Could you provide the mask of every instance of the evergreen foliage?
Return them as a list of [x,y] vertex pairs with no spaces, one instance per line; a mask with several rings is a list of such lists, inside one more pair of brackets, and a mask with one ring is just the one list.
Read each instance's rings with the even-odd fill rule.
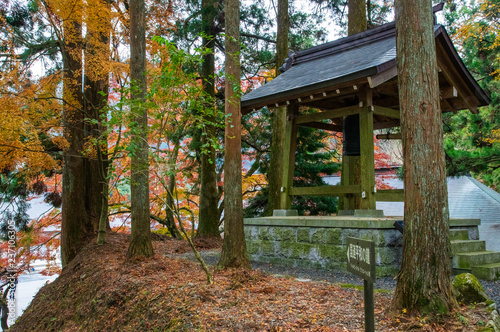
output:
[[449,175],[461,175],[470,173],[496,190],[500,189],[500,45],[499,25],[500,15],[498,8],[500,1],[485,0],[477,3],[471,7],[461,3],[448,6],[446,14],[447,24],[461,54],[463,61],[480,85],[491,96],[491,105],[481,108],[478,114],[474,114],[467,110],[460,111],[455,114],[443,114],[445,137],[445,148],[447,156],[447,169]]
[[[324,130],[318,130],[306,127],[299,127],[297,138],[296,162],[294,176],[294,186],[301,187],[323,186],[327,185],[323,180],[322,176],[332,174],[338,172],[340,168],[339,164],[333,161],[336,156],[337,151],[329,150],[325,141],[329,135]],[[292,209],[298,210],[299,215],[324,215],[337,212],[337,197],[314,197],[294,196],[292,200]],[[245,209],[245,217],[256,217],[264,215],[267,203],[268,192],[266,186],[255,197],[249,200],[249,204]],[[264,129],[261,133],[262,140],[270,140],[272,126],[269,121],[264,125]],[[260,171],[266,174],[269,167],[269,154],[265,153],[260,163]],[[270,111],[264,107],[261,112],[261,118],[271,119]],[[314,108],[309,112],[315,112]]]

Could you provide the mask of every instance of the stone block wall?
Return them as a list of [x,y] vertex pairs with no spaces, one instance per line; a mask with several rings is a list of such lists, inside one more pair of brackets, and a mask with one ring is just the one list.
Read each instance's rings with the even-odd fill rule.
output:
[[[399,270],[402,256],[402,234],[393,227],[393,222],[399,218],[389,218],[373,220],[366,218],[358,218],[352,222],[344,217],[270,217],[264,218],[245,219],[245,234],[248,252],[253,261],[296,267],[300,267],[346,271],[346,237],[354,237],[374,241],[376,249],[377,276],[395,276]],[[468,226],[460,224],[460,228]],[[477,229],[477,225],[471,227]]]

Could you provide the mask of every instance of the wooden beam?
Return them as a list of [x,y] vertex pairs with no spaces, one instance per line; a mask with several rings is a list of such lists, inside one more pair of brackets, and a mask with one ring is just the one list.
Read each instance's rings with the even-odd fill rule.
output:
[[457,110],[450,101],[450,99],[445,99],[441,98],[440,103],[442,112],[449,111],[453,111],[456,115],[457,111]]
[[398,119],[400,118],[400,111],[380,106],[373,106],[374,108],[373,114],[374,112],[374,114],[383,116],[391,118]]
[[385,190],[377,190],[375,197],[376,201],[395,202],[404,202],[404,189],[387,189]]
[[295,156],[297,136],[296,116],[299,108],[298,104],[294,104],[287,107],[287,119],[283,157],[283,181],[281,191],[280,209],[291,209],[291,203],[290,190],[293,184],[295,164]]
[[479,109],[475,100],[474,92],[469,89],[467,85],[460,77],[456,69],[448,62],[443,59],[448,59],[446,52],[443,47],[440,43],[436,43],[436,50],[438,55],[437,57],[438,67],[441,68],[443,75],[450,85],[456,87],[458,95],[472,113],[477,114]]
[[347,194],[351,194],[360,195],[361,193],[361,185],[336,185],[334,186],[328,186],[306,187],[297,187],[291,188],[290,193],[291,196],[331,196],[336,197],[343,196]]
[[396,65],[392,67],[377,74],[373,76],[367,77],[370,88],[374,88],[392,79],[398,75],[397,67]]
[[331,124],[320,122],[311,122],[309,123],[303,123],[299,125],[303,126],[327,131],[338,132],[342,132],[342,126],[338,125]]
[[458,93],[457,89],[453,86],[452,86],[448,88],[443,90],[444,91],[440,91],[441,93],[441,97],[444,99],[449,99],[458,97]]
[[361,111],[358,105],[354,105],[356,106],[351,106],[332,110],[299,116],[296,117],[296,123],[299,124],[314,122],[322,120],[340,117],[357,114]]
[[382,122],[378,122],[374,123],[374,130],[385,129],[389,128],[398,127],[400,126],[400,121],[398,120],[392,120],[390,121]]
[[[314,100],[328,99],[351,94],[356,92],[353,88],[354,84],[359,88],[363,86],[367,86],[368,84],[366,77],[362,78],[332,86],[318,88],[311,91],[290,95],[286,92],[282,93],[286,96],[274,97],[262,102],[242,106],[242,114],[244,115],[255,110],[265,107],[272,108],[285,106],[289,105],[286,103],[292,104],[297,102],[302,103],[312,102],[310,96],[313,95]],[[242,104],[245,104],[244,100]]]
[[402,139],[402,137],[401,133],[396,133],[392,134],[388,133],[389,134],[380,134],[376,135],[376,138],[379,139],[393,140],[394,139]]

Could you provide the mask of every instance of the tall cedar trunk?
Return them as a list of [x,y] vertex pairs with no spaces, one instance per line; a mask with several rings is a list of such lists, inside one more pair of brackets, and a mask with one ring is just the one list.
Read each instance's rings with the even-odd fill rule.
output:
[[240,55],[239,10],[239,0],[225,0],[225,12],[226,32],[225,43],[226,47],[225,54],[225,98],[225,112],[226,116],[225,137],[224,191],[225,214],[223,247],[219,264],[220,268],[235,267],[249,268],[250,265],[245,242],[243,222],[242,185],[241,138],[240,78],[240,64],[239,59]]
[[366,0],[348,0],[348,35],[353,35],[365,31],[367,28],[367,9]]
[[212,146],[212,142],[215,138],[215,128],[214,124],[216,120],[215,113],[215,58],[213,52],[215,48],[215,35],[214,26],[216,13],[215,0],[202,0],[202,6],[203,42],[203,46],[212,51],[203,55],[202,73],[203,89],[206,94],[209,98],[205,105],[205,109],[204,120],[206,125],[204,132],[201,136],[201,141],[205,150],[201,154],[201,182],[199,216],[199,223],[197,237],[213,237],[220,238],[219,230],[218,207],[218,196],[215,163],[215,150]]
[[[86,140],[95,145],[96,153],[91,155],[86,161],[87,181],[86,207],[89,215],[92,232],[98,233],[101,218],[104,218],[104,233],[107,225],[107,206],[102,206],[108,204],[107,196],[108,188],[107,172],[108,168],[107,152],[107,140],[102,136],[106,129],[102,117],[105,113],[105,108],[107,104],[107,100],[109,81],[109,69],[108,60],[110,55],[109,46],[109,36],[111,28],[109,1],[96,0],[97,3],[89,3],[87,10],[87,31],[85,55],[84,105],[87,118],[91,120],[86,122]],[[101,213],[106,215],[101,217]]]
[[153,255],[153,250],[151,238],[150,227],[149,194],[149,177],[147,109],[145,105],[145,98],[147,90],[146,73],[146,51],[145,28],[145,4],[144,0],[130,0],[130,44],[131,56],[130,61],[131,83],[132,88],[131,97],[133,102],[132,107],[133,117],[137,124],[131,139],[131,143],[134,147],[131,159],[131,240],[127,254],[127,259],[131,259],[143,256],[148,257]]
[[82,157],[84,132],[84,113],[82,107],[83,102],[82,87],[82,72],[81,39],[82,30],[81,23],[82,4],[80,0],[75,0],[69,3],[74,9],[69,17],[63,21],[64,39],[61,46],[64,70],[63,77],[63,114],[64,136],[68,143],[68,147],[64,150],[63,155],[64,164],[63,169],[62,200],[61,247],[61,260],[64,268],[77,254],[81,250],[88,226],[89,219],[85,207],[84,199],[86,190],[85,169],[84,158]]
[[[274,110],[273,114],[270,165],[267,175],[269,184],[268,203],[266,210],[266,215],[272,215],[274,210],[280,208],[281,194],[281,188],[283,181],[283,157],[285,140],[286,122],[286,107],[281,107]],[[288,55],[288,39],[289,25],[288,0],[278,0],[277,30],[276,63],[276,76],[280,74],[279,69],[284,63]]]
[[[367,29],[366,0],[348,0],[348,35],[353,35],[364,31]],[[342,165],[341,180],[343,185],[359,185],[361,181],[360,173],[361,175],[360,156],[358,155],[346,155],[346,149],[343,150],[344,154],[342,158]],[[339,209],[351,210],[352,209],[359,209],[361,204],[361,197],[350,197],[343,200],[339,200]],[[359,126],[359,114],[348,116],[344,119],[344,123],[353,123]],[[346,128],[344,127],[343,137],[345,140],[347,136],[345,132]],[[360,139],[358,134],[357,141],[359,142]]]
[[397,285],[391,308],[394,313],[398,313],[404,308],[412,312],[446,312],[456,306],[450,279],[451,273],[451,252],[449,238],[449,222],[445,168],[445,161],[443,151],[443,134],[439,101],[439,92],[432,10],[431,0],[398,0],[396,6],[397,54],[404,165],[405,207],[405,229],[403,237],[403,257]]

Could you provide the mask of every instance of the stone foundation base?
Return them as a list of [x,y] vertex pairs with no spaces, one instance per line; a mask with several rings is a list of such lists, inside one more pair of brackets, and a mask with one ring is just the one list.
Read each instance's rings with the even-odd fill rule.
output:
[[[374,241],[376,249],[376,270],[377,276],[395,276],[399,270],[402,257],[402,234],[393,227],[394,222],[403,218],[399,217],[368,218],[348,216],[314,217],[281,216],[245,219],[245,234],[248,252],[253,261],[296,267],[316,268],[321,269],[346,271],[346,237],[354,237]],[[468,229],[471,234],[477,233],[477,226],[480,220],[470,220],[460,219],[450,221],[450,226],[462,229]]]

